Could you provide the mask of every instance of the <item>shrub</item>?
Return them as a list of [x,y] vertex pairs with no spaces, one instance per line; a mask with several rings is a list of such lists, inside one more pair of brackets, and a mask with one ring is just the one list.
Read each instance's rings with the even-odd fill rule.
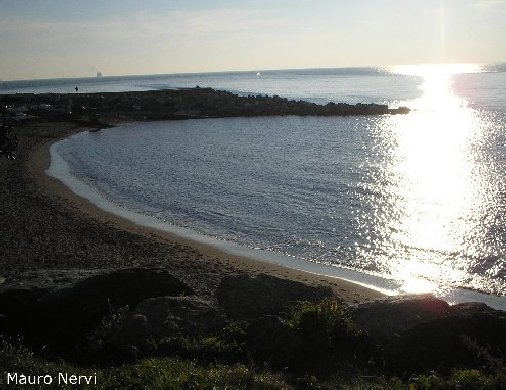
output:
[[312,341],[317,348],[331,349],[336,352],[340,351],[343,352],[355,346],[357,339],[362,338],[364,334],[353,321],[345,308],[329,298],[318,303],[306,302],[302,302],[296,305],[287,322],[298,331],[303,340]]
[[318,303],[302,302],[295,306],[287,320],[300,337],[302,342],[293,360],[300,363],[294,368],[299,371],[304,370],[316,371],[326,375],[337,369],[345,367],[346,371],[356,371],[356,365],[361,365],[368,360],[370,353],[370,347],[365,335],[352,320],[346,308],[331,299],[326,299]]

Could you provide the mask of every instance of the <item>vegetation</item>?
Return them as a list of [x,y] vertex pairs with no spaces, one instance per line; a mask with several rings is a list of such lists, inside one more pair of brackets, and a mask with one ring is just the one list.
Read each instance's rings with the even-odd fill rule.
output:
[[[289,387],[280,376],[264,372],[259,372],[240,364],[229,365],[211,364],[201,364],[194,361],[177,358],[150,358],[140,360],[136,363],[107,368],[79,367],[67,363],[63,361],[49,362],[35,356],[32,352],[18,344],[4,341],[0,349],[0,370],[4,373],[0,378],[0,387],[5,388],[1,385],[6,383],[6,373],[17,373],[49,375],[56,379],[59,373],[76,373],[80,375],[97,376],[97,384],[93,389],[221,389],[225,388],[236,389],[281,389]],[[58,386],[53,382],[54,388],[73,388],[76,386]],[[49,388],[43,385],[39,388]]]
[[[308,389],[363,388],[386,389],[491,389],[506,388],[506,370],[501,361],[495,360],[490,367],[465,368],[457,367],[445,374],[432,371],[418,373],[400,372],[387,374],[384,368],[375,361],[381,361],[382,352],[352,320],[346,308],[331,300],[324,300],[318,303],[301,302],[282,318],[268,315],[257,319],[232,322],[215,334],[194,337],[176,336],[151,341],[151,348],[133,353],[115,350],[108,342],[115,328],[128,313],[128,306],[112,311],[81,343],[79,356],[73,362],[44,358],[44,351],[36,355],[19,341],[3,341],[0,346],[0,387],[5,383],[7,372],[50,375],[56,377],[61,371],[80,375],[96,375],[99,389],[225,389],[282,389],[287,388]],[[486,354],[486,350],[480,350],[481,355]]]
[[[97,377],[96,389],[213,389],[284,389],[288,388],[311,389],[333,389],[337,388],[350,389],[364,388],[385,389],[495,389],[506,388],[506,373],[486,374],[474,369],[467,370],[455,369],[450,376],[445,378],[434,372],[412,377],[405,381],[395,378],[386,379],[380,375],[358,375],[353,378],[346,378],[336,375],[322,381],[311,375],[305,375],[295,379],[289,376],[256,370],[250,366],[242,364],[225,364],[203,363],[198,361],[176,357],[155,357],[142,359],[134,363],[104,368],[75,366],[61,360],[50,362],[36,356],[17,342],[9,342],[3,341],[0,346],[0,370],[3,374],[0,378],[0,386],[4,388],[7,372],[14,372],[30,374],[39,373],[57,378],[59,373],[75,373]],[[72,388],[72,386],[55,386],[54,388]],[[51,388],[46,385],[39,388]]]

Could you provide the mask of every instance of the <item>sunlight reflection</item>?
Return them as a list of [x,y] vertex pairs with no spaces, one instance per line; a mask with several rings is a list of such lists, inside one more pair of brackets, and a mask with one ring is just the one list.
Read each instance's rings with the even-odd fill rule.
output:
[[401,291],[411,293],[434,292],[439,288],[436,281],[457,283],[467,277],[465,268],[453,254],[461,252],[466,243],[466,238],[473,227],[467,223],[480,204],[483,180],[475,176],[476,172],[472,146],[481,129],[480,117],[468,107],[468,102],[452,93],[452,76],[459,73],[480,71],[478,65],[424,65],[420,66],[401,66],[393,68],[396,73],[422,77],[420,87],[422,96],[414,101],[403,102],[414,110],[404,118],[386,119],[387,136],[392,137],[393,150],[385,174],[391,181],[390,192],[396,213],[388,224],[391,230],[386,246],[397,252],[394,256],[398,261],[386,260],[391,273],[402,284]]
[[422,97],[409,104],[411,108],[419,110],[423,109],[428,110],[450,110],[457,109],[462,106],[467,106],[467,102],[463,99],[461,99],[452,93],[452,84],[451,77],[457,74],[480,72],[482,67],[477,64],[430,64],[428,65],[401,65],[392,67],[392,72],[397,74],[422,77],[424,82],[418,87],[422,92]]

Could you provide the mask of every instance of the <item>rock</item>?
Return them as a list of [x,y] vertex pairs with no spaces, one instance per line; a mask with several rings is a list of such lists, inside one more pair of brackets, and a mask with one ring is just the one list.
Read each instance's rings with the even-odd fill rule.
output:
[[[12,106],[7,114],[7,120],[15,122],[21,118],[36,116],[51,121],[72,121],[73,123],[96,126],[103,121],[123,119],[138,120],[182,119],[216,117],[243,117],[276,115],[329,116],[404,114],[410,112],[408,108],[389,109],[387,105],[375,104],[360,104],[352,105],[344,103],[332,104],[325,106],[303,101],[297,101],[259,95],[240,96],[231,92],[216,90],[209,88],[180,88],[172,90],[141,91],[77,94],[10,94],[0,95],[0,106]],[[71,110],[69,110],[68,101],[72,98]]]
[[393,297],[368,303],[360,304],[350,312],[352,318],[359,327],[368,333],[370,337],[377,339],[389,339],[400,334],[404,330],[411,328],[420,323],[448,316],[452,313],[451,307],[445,302],[436,298],[431,295],[419,295],[411,296],[407,296]]
[[43,270],[27,271],[15,277],[10,278],[0,287],[0,313],[3,317],[3,321],[0,324],[0,330],[9,333],[30,333],[32,328],[40,327],[39,323],[32,320],[39,317],[39,301],[41,297],[58,288],[65,287],[91,276],[95,275],[101,271],[95,270],[83,270],[79,269],[59,270]]
[[407,372],[418,373],[434,369],[443,375],[449,374],[452,368],[496,369],[495,365],[506,357],[506,312],[495,310],[482,303],[466,303],[452,306],[430,295],[395,297],[360,305],[351,311],[352,318],[375,342],[384,355],[387,373],[394,375],[403,375]]
[[452,311],[453,315],[464,317],[473,317],[477,315],[483,314],[487,314],[494,315],[504,313],[504,312],[493,309],[484,303],[478,302],[468,302],[464,303],[457,304],[452,306]]
[[48,288],[33,286],[22,286],[7,286],[0,290],[0,333],[5,334],[21,334],[30,333],[37,330],[39,324],[33,319],[37,318],[37,305],[38,299],[49,291]]
[[97,274],[97,271],[68,270],[64,271],[46,271],[32,272],[12,280],[0,289],[0,313],[2,317],[0,324],[0,331],[13,335],[20,335],[36,343],[44,343],[57,340],[59,344],[72,343],[78,338],[98,325],[102,318],[110,314],[112,310],[127,306],[133,307],[138,303],[151,297],[189,295],[194,293],[191,288],[166,271],[160,269],[132,268],[109,271]]
[[506,355],[506,312],[495,310],[481,303],[467,303],[452,306],[451,315],[424,322],[402,332],[395,348],[391,351],[393,366],[400,372],[422,372],[428,369],[436,369],[442,374],[446,374],[454,367],[482,369],[484,367],[495,371],[501,365]]
[[180,336],[199,336],[209,334],[222,328],[225,324],[225,319],[222,313],[209,302],[197,297],[160,297],[146,300],[140,303],[135,309],[120,325],[111,338],[112,345],[121,350],[128,349],[132,347],[142,350],[149,348],[149,340],[159,340],[165,337]]
[[190,295],[194,293],[191,288],[166,271],[160,269],[132,268],[118,270],[90,277],[67,286],[53,290],[39,299],[38,304],[51,322],[58,322],[60,326],[86,328],[96,324],[102,318],[111,313],[111,310],[126,306],[133,307],[140,302],[151,297]]
[[332,296],[332,288],[323,286],[313,287],[300,282],[293,281],[263,274],[253,277],[245,275],[231,276],[227,276],[222,279],[218,287],[216,294],[218,301],[229,317],[236,319],[242,319],[258,317],[264,315],[277,315],[288,310],[292,304],[298,301],[318,301]]

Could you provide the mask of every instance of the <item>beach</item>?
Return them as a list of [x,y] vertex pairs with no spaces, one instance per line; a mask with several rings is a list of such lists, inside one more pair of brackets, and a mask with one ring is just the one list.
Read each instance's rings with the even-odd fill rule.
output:
[[195,241],[178,237],[172,234],[142,227],[100,209],[74,194],[58,180],[49,177],[44,173],[50,164],[49,149],[53,142],[86,129],[67,123],[33,123],[16,127],[19,143],[16,160],[1,159],[1,177],[4,189],[1,193],[2,224],[1,229],[1,276],[10,281],[22,279],[33,270],[83,270],[90,271],[137,267],[157,267],[165,269],[192,287],[201,296],[211,298],[220,280],[226,275],[241,274],[253,275],[263,273],[312,285],[331,286],[337,298],[349,304],[364,302],[382,297],[379,292],[342,279],[317,275],[244,257],[230,255]]

